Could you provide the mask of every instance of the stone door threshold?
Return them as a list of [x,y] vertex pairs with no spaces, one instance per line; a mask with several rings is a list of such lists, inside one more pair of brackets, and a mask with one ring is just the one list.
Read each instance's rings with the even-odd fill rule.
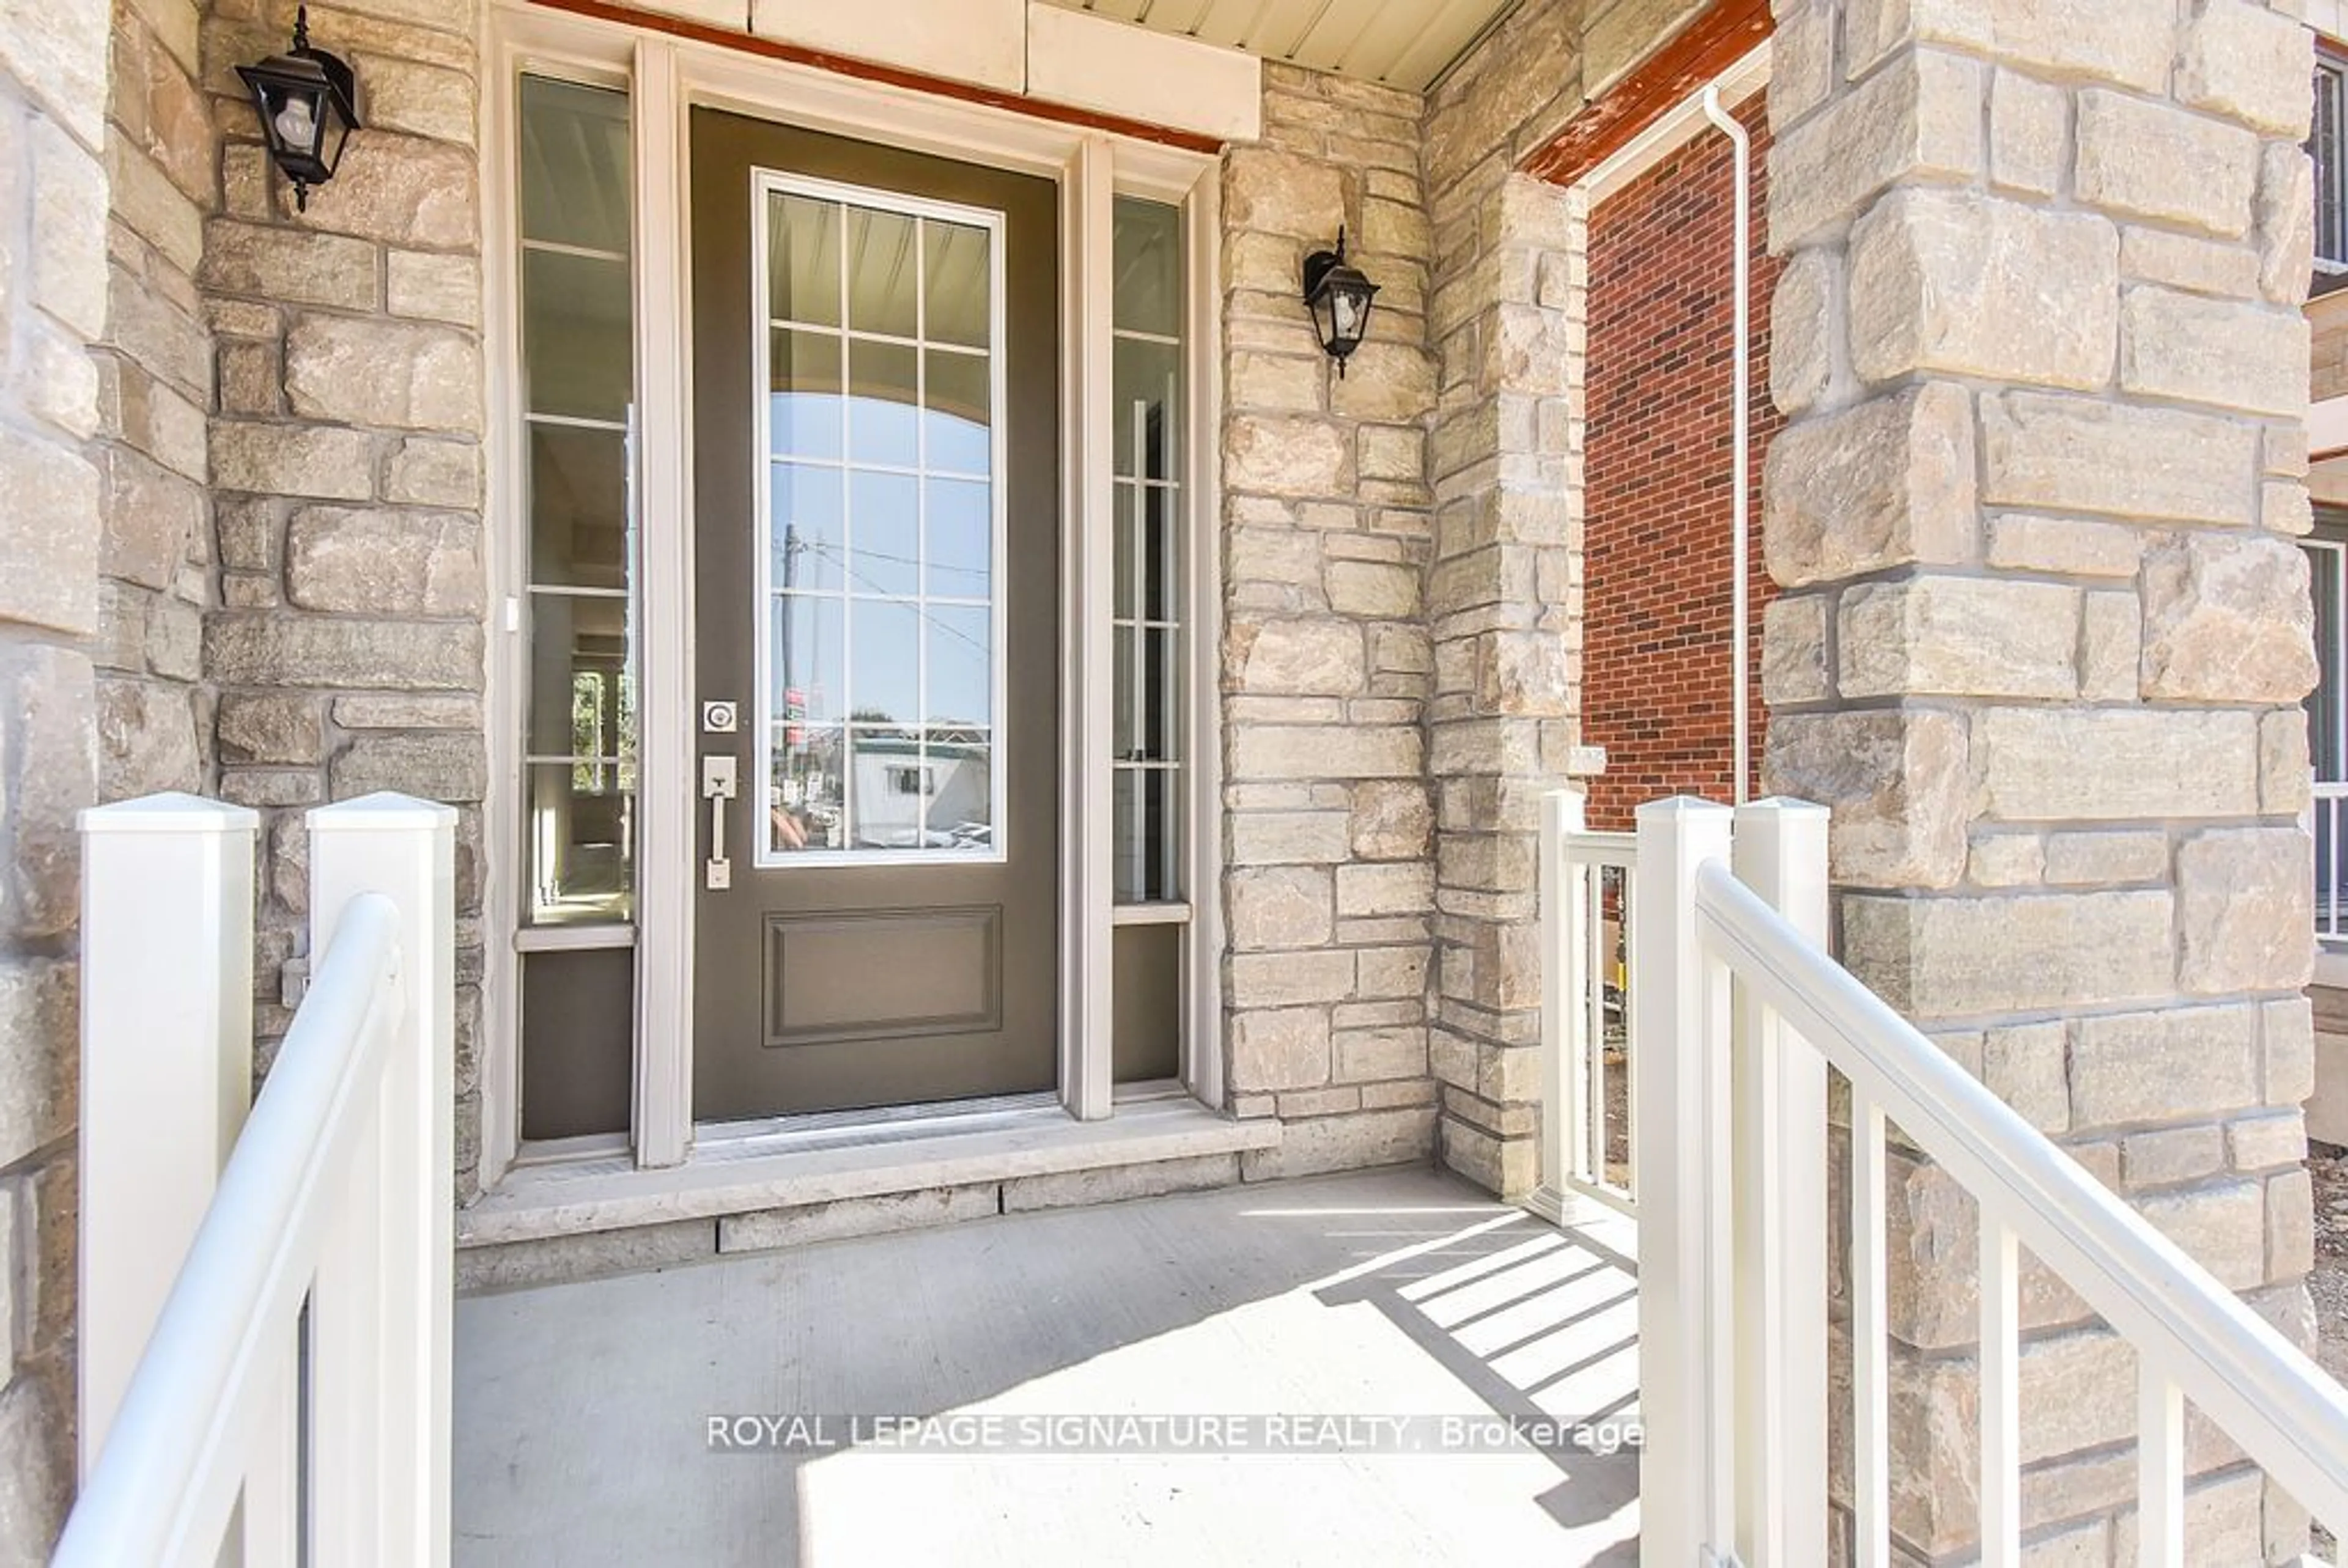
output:
[[836,1122],[771,1125],[703,1143],[682,1166],[644,1172],[622,1151],[519,1165],[489,1194],[457,1215],[458,1288],[468,1291],[532,1285],[667,1266],[717,1255],[911,1228],[1003,1213],[1103,1202],[1239,1183],[1242,1153],[1277,1147],[1282,1130],[1274,1120],[1231,1121],[1183,1096],[1121,1100],[1112,1118],[1093,1123],[1072,1120],[1056,1102],[1003,1104],[875,1124],[862,1130]]

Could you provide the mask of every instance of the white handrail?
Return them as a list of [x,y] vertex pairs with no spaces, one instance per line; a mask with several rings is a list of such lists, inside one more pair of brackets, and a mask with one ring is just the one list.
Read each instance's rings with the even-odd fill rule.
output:
[[1801,936],[1722,865],[1712,861],[1698,871],[1696,891],[1704,939],[1838,1069],[1875,1099],[1918,1148],[1945,1167],[2033,1253],[2178,1384],[2185,1395],[2301,1502],[2327,1522],[2348,1522],[2348,1399],[2336,1382],[2203,1268],[1858,980]]
[[396,907],[382,895],[362,895],[344,912],[335,942],[320,964],[226,1169],[53,1558],[53,1568],[110,1568],[124,1563],[211,1563],[243,1481],[242,1435],[258,1426],[277,1390],[262,1363],[292,1336],[330,1223],[362,1145],[355,1130],[376,1109],[374,1098],[405,1004]]

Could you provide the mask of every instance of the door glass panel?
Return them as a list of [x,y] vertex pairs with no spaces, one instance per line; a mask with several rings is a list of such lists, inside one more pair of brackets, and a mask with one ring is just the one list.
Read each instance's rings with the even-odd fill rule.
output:
[[849,455],[851,461],[911,469],[920,464],[919,392],[920,354],[911,345],[851,337],[848,347],[851,385],[849,415]]
[[528,768],[527,829],[530,842],[533,923],[538,925],[598,923],[629,917],[634,825],[633,793],[621,789],[617,764],[580,761],[532,764]]
[[923,223],[925,245],[925,337],[929,341],[984,349],[991,343],[990,236],[986,229],[931,219]]
[[918,220],[906,214],[852,205],[847,209],[849,325],[854,330],[911,339],[920,335],[920,247],[916,235]]
[[845,415],[841,379],[841,343],[838,335],[778,329],[771,333],[769,362],[769,428],[773,453],[778,456],[837,460],[841,455]]
[[1112,221],[1114,280],[1112,316],[1116,329],[1173,338],[1180,333],[1181,272],[1179,209],[1170,205],[1128,198],[1115,201]]
[[995,857],[993,787],[1000,631],[996,456],[1000,363],[992,328],[1001,290],[999,219],[894,209],[886,196],[847,200],[764,176],[767,313],[778,325],[769,333],[769,481],[765,497],[767,693],[760,765],[771,794],[759,858],[769,866],[829,853],[888,859],[908,855]]
[[534,414],[623,423],[633,393],[632,285],[627,257],[531,248],[523,253],[523,359],[527,405]]
[[627,448],[624,432],[532,422],[530,426],[531,561],[529,578],[533,585],[619,590],[628,587],[629,567]]
[[836,328],[842,323],[839,210],[836,203],[780,195],[769,205],[769,311],[773,320]]
[[523,76],[520,89],[520,186],[522,233],[526,240],[617,253],[628,251],[631,225],[629,201],[631,150],[627,97],[622,92],[541,77]]

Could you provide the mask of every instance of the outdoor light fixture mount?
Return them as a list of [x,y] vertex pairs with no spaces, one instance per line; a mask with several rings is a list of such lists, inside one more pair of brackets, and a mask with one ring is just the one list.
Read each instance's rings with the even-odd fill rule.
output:
[[350,133],[359,128],[354,72],[345,60],[310,45],[305,5],[299,7],[291,50],[236,70],[252,96],[272,159],[295,188],[297,210],[306,210],[307,190],[332,179]]
[[1345,234],[1341,225],[1335,250],[1313,251],[1303,262],[1303,293],[1323,350],[1336,362],[1341,379],[1348,358],[1363,342],[1377,286],[1345,261]]

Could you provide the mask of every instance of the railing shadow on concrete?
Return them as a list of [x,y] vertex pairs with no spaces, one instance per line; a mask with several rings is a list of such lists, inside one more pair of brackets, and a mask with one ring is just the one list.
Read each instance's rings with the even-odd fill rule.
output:
[[143,1564],[447,1563],[448,1555],[452,1172],[454,810],[394,794],[372,795],[309,813],[312,980],[257,1099],[252,1095],[255,813],[191,796],[166,794],[84,813],[79,1297],[81,1490],[53,1562],[73,1568]]

